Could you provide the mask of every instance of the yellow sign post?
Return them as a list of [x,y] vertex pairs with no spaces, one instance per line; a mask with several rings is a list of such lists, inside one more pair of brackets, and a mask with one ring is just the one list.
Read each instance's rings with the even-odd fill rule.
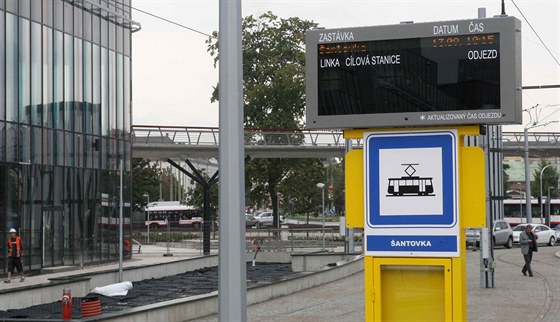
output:
[[[363,150],[350,150],[345,157],[346,170],[346,227],[362,227],[369,231],[364,237],[366,246],[365,271],[365,321],[466,321],[466,245],[464,231],[466,227],[485,227],[485,185],[484,154],[482,148],[465,146],[465,136],[480,135],[479,126],[462,126],[454,128],[441,127],[410,129],[362,130],[347,130],[344,134],[346,139],[363,139],[364,146],[375,159],[370,163]],[[428,164],[431,159],[415,155],[417,150],[407,149],[407,142],[411,142],[419,135],[430,131],[437,133],[452,133],[456,149],[450,161],[441,161],[445,167],[446,162],[455,170],[453,180],[437,176],[423,177],[415,174],[419,164],[406,160],[421,159]],[[411,222],[401,221],[404,234],[395,229],[400,219],[408,217],[399,213],[398,205],[403,203],[420,211],[418,217],[410,217]],[[406,173],[402,178],[387,178],[386,170],[403,165]],[[451,230],[439,236],[437,224],[449,216]],[[435,154],[436,162],[446,148],[438,150],[423,143],[422,147],[428,156]],[[390,138],[388,142],[397,142],[387,145],[382,139],[395,132],[402,137]],[[443,208],[435,210],[432,200],[442,200]],[[455,206],[439,197],[452,194]],[[368,145],[367,139],[369,134],[381,139]],[[391,164],[391,157],[405,160],[396,165]],[[374,176],[370,175],[372,165],[378,167]],[[423,216],[429,220],[423,224],[420,220]],[[418,142],[426,142],[426,138],[418,138]],[[452,209],[456,217],[452,217],[448,210]],[[422,246],[430,250],[423,253]]]

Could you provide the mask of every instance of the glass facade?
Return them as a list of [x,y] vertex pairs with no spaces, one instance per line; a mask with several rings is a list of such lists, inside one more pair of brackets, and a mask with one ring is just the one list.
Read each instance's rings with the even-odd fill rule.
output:
[[22,239],[24,250],[23,262],[25,270],[38,270],[44,267],[63,265],[81,265],[118,259],[119,193],[119,166],[122,159],[124,167],[124,221],[125,239],[129,238],[131,231],[130,185],[131,151],[130,135],[131,123],[131,34],[137,26],[131,20],[130,0],[0,0],[0,271],[7,271],[7,256],[6,241],[9,229],[16,228]]

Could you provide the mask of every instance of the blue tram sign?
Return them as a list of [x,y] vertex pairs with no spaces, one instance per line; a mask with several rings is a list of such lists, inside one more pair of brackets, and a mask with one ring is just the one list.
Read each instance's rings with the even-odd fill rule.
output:
[[364,138],[365,186],[365,215],[366,254],[372,256],[399,256],[454,257],[459,256],[458,186],[457,167],[457,132],[453,130],[431,130],[408,132],[380,132],[366,133]]

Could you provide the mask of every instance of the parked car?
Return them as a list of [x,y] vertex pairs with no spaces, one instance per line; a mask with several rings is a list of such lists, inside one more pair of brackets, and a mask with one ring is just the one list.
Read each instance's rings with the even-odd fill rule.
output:
[[247,227],[251,227],[255,226],[257,229],[259,226],[259,220],[254,217],[254,216],[247,214],[245,214],[245,226]]
[[[533,227],[533,231],[538,237],[537,244],[547,244],[550,246],[554,246],[556,242],[557,238],[555,230],[554,230],[547,226],[542,224],[531,224]],[[519,237],[522,231],[524,231],[527,224],[521,224],[516,226],[513,230],[513,239],[514,243],[519,243]]]
[[[508,222],[502,220],[494,221],[492,232],[494,246],[503,246],[507,248],[513,247],[513,231],[510,226]],[[466,235],[467,245],[480,245],[480,229],[466,229]]]
[[[274,217],[273,216],[273,212],[271,211],[267,211],[260,213],[254,217],[258,220],[260,225],[265,225],[272,226]],[[283,219],[281,215],[280,217],[280,223],[284,222],[283,221]]]
[[557,242],[560,238],[560,225],[556,225],[553,229],[555,232],[556,236],[556,240]]

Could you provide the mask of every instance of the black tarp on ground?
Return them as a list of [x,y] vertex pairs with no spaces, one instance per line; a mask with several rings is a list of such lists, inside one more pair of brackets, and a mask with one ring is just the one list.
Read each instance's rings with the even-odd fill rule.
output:
[[[108,297],[91,294],[100,297],[103,312],[114,312],[160,302],[213,292],[218,289],[218,267],[210,267],[162,278],[145,280],[133,283],[133,287],[126,296]],[[291,269],[291,264],[273,263],[259,263],[253,268],[249,262],[247,268],[247,281],[248,285],[261,282],[270,282],[289,275],[294,274]],[[0,318],[23,318],[52,319],[61,318],[61,303],[57,302],[39,305],[21,309],[4,311],[0,311]],[[81,318],[80,299],[75,297],[72,304],[73,312],[73,318],[77,319]]]

